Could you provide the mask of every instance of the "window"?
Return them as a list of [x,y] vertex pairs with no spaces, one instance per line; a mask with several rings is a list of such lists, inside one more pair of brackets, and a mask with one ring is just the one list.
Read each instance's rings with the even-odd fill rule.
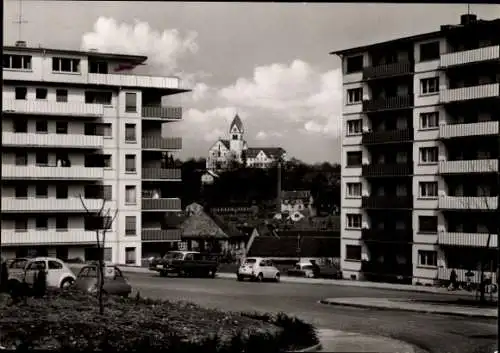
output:
[[61,216],[57,216],[56,219],[56,230],[61,231],[66,231],[68,228],[68,217]]
[[56,185],[56,198],[59,199],[67,199],[68,197],[68,187],[67,185],[63,185],[59,184],[61,185]]
[[111,138],[112,138],[112,125],[111,123],[101,124],[102,129],[102,133],[104,137]]
[[106,62],[96,62],[90,61],[89,64],[89,73],[93,73],[106,74],[108,73],[108,63]]
[[125,141],[128,142],[136,142],[136,124],[125,124]]
[[420,61],[422,62],[435,60],[440,58],[440,45],[439,41],[435,41],[437,42],[426,43],[424,44],[420,44]]
[[362,93],[362,88],[356,88],[352,89],[348,89],[347,92],[347,104],[352,104],[359,103],[362,101],[363,91]]
[[104,168],[108,169],[112,169],[112,156],[110,155],[104,155],[103,158],[104,164]]
[[48,91],[46,88],[36,88],[36,99],[47,99]]
[[3,57],[3,68],[6,69],[29,70],[31,69],[31,61],[32,57],[27,55],[20,55],[4,54]]
[[39,198],[47,198],[48,196],[48,185],[42,184],[37,184],[36,187],[36,197]]
[[37,271],[40,270],[45,270],[46,268],[46,262],[44,261],[35,261],[28,263],[26,267],[27,270]]
[[136,235],[136,216],[126,216],[125,219],[126,226],[125,231],[125,235]]
[[136,171],[136,156],[134,155],[129,155],[129,154],[125,156],[125,172],[128,173],[135,173]]
[[346,74],[348,74],[362,71],[363,67],[363,55],[357,55],[359,56],[355,56],[347,58],[346,67]]
[[53,57],[52,60],[52,70],[55,72],[69,72],[78,73],[80,68],[80,59],[63,58],[59,57]]
[[15,87],[15,99],[18,100],[26,100],[27,96],[27,88],[25,87]]
[[232,140],[238,140],[238,135],[233,134],[232,136]]
[[125,98],[125,112],[133,112],[131,113],[137,112],[137,94],[135,93],[126,93]]
[[361,166],[362,162],[362,152],[360,151],[354,151],[352,152],[347,152],[347,166],[350,167],[357,167]]
[[16,152],[15,161],[15,165],[18,166],[26,166],[27,164],[27,153],[25,152]]
[[15,187],[15,197],[18,198],[27,198],[28,194],[28,187],[26,186],[19,185]]
[[136,248],[134,247],[127,247],[126,246],[125,251],[126,264],[135,264],[136,260]]
[[104,185],[102,186],[103,194],[102,196],[105,201],[111,201],[112,199],[112,186],[110,185]]
[[421,182],[420,181],[419,186],[420,197],[426,197],[433,198],[438,196],[438,183],[436,182]]
[[437,252],[435,251],[430,251],[418,250],[418,262],[419,266],[429,266],[436,267],[437,265]]
[[59,262],[57,261],[49,260],[48,263],[48,269],[51,270],[56,270],[63,269],[63,265]]
[[432,77],[434,78],[429,78],[421,79],[420,82],[421,90],[421,94],[430,94],[439,92],[439,77]]
[[437,231],[438,221],[437,216],[420,216],[418,217],[419,227],[419,232],[424,233],[437,233]]
[[41,229],[46,230],[48,227],[48,220],[46,216],[37,216],[36,219],[36,229]]
[[426,113],[421,113],[420,116],[420,123],[421,129],[434,129],[439,127],[439,112],[430,112]]
[[362,129],[363,123],[362,119],[357,119],[355,120],[348,120],[347,123],[347,134],[348,136],[351,135],[361,134],[362,133]]
[[36,132],[39,133],[48,133],[48,124],[46,120],[37,120],[36,123]]
[[346,187],[347,191],[347,197],[361,197],[362,191],[362,184],[360,183],[347,183]]
[[430,164],[439,162],[438,161],[438,147],[424,147],[419,149],[420,155],[420,163],[426,164],[428,163]]
[[27,126],[28,128],[27,120],[21,119],[17,120],[14,120],[13,124],[14,132],[17,133],[27,133]]
[[64,89],[57,89],[56,92],[56,102],[67,102],[68,100],[68,91]]
[[48,154],[45,152],[36,152],[36,165],[39,166],[48,166]]
[[346,215],[347,219],[347,228],[351,228],[360,229],[361,227],[362,220],[362,216],[359,214],[348,214]]
[[85,94],[85,103],[90,104],[96,104],[111,105],[112,103],[112,92],[102,91],[86,91]]
[[28,222],[27,219],[15,219],[15,231],[18,232],[26,232],[27,230],[27,226]]
[[361,261],[361,246],[357,245],[346,245],[345,249],[346,249],[345,259],[348,260]]
[[67,134],[68,132],[68,123],[66,122],[56,122],[56,134]]
[[130,185],[126,185],[125,188],[126,195],[125,202],[127,204],[136,204],[136,186]]

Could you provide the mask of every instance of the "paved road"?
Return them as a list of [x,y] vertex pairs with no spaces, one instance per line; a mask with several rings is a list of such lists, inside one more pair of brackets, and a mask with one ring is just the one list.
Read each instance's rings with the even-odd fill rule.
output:
[[330,297],[412,298],[417,299],[448,298],[450,296],[424,293],[408,293],[379,289],[288,283],[262,283],[238,282],[234,280],[217,279],[162,278],[154,274],[136,274],[128,273],[127,277],[135,289],[139,290],[142,296],[179,300],[187,300],[205,306],[229,310],[284,312],[292,314],[314,323],[318,327],[374,335],[380,335],[399,339],[415,345],[426,351],[439,353],[450,351],[461,353],[477,353],[478,347],[493,346],[497,339],[497,320],[471,319],[417,313],[346,308],[328,306],[316,303],[319,299]]

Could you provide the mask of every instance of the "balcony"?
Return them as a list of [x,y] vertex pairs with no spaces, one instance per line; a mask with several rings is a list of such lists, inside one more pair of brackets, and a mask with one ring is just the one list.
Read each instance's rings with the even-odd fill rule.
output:
[[63,134],[49,133],[45,134],[33,133],[24,133],[2,132],[2,145],[10,147],[21,147],[25,148],[30,147],[49,147],[58,148],[99,149],[103,148],[104,140],[103,136],[95,136],[79,134]]
[[498,159],[482,159],[480,160],[469,160],[447,161],[439,161],[439,174],[459,174],[482,173],[494,173],[498,172]]
[[362,229],[362,239],[366,242],[386,242],[411,243],[413,239],[412,229],[404,229],[400,230],[390,229],[368,229],[364,228],[366,229]]
[[[438,270],[438,279],[440,280],[449,281],[452,269],[454,268],[442,268],[441,266]],[[470,271],[468,269],[461,269],[455,268],[455,271],[457,275],[457,282],[467,282],[467,278],[466,273]],[[481,274],[480,271],[474,270],[470,270],[475,275],[471,279],[471,283],[480,283]],[[493,283],[496,283],[496,278],[497,276],[495,271],[492,272],[484,271],[484,276],[491,278]]]
[[450,53],[441,55],[440,60],[440,67],[444,68],[449,67],[463,65],[485,61],[500,60],[500,46],[496,45],[498,46],[493,46],[470,50]]
[[398,209],[412,209],[413,205],[413,196],[390,196],[366,196],[362,198],[362,208],[367,209],[379,209],[383,210]]
[[182,138],[178,137],[173,138],[151,137],[143,137],[142,140],[142,149],[161,150],[182,150]]
[[53,230],[28,230],[24,232],[11,229],[7,230],[3,229],[2,232],[2,246],[31,245],[35,246],[46,245],[52,246],[63,245],[73,245],[96,244],[96,233],[93,231],[86,231],[81,229]]
[[362,144],[368,145],[373,144],[401,143],[402,142],[411,142],[413,139],[413,129],[406,129],[402,130],[377,131],[363,133],[362,138]]
[[367,67],[363,69],[363,80],[368,80],[382,78],[397,76],[412,74],[413,70],[411,62],[400,62],[396,63]]
[[88,73],[88,84],[123,87],[155,88],[156,89],[183,89],[183,82],[177,77],[142,76],[136,75],[112,74],[106,74]]
[[[32,197],[23,199],[10,197],[3,197],[1,201],[2,211],[5,213],[37,213],[62,212],[67,213],[86,212],[79,198],[58,199],[53,197],[47,198],[36,198]],[[84,199],[84,203],[88,210],[97,212],[101,208],[103,201],[99,199]]]
[[5,113],[14,113],[36,115],[34,114],[53,116],[98,117],[102,117],[104,113],[104,106],[101,104],[90,104],[75,102],[61,102],[49,101],[15,100],[3,99],[3,104],[2,111]]
[[370,164],[362,166],[362,177],[400,177],[411,176],[413,173],[413,164],[408,164]]
[[440,103],[449,103],[454,102],[488,98],[499,97],[500,93],[500,83],[495,83],[493,84],[487,84],[461,88],[451,89],[440,91]]
[[[453,232],[440,232],[438,236],[438,244],[443,245],[455,246],[466,247],[488,247],[488,241],[489,233],[475,233]],[[498,248],[498,234],[491,234],[489,244],[489,248]]]
[[381,98],[373,100],[363,100],[363,112],[370,112],[390,110],[403,109],[407,109],[413,107],[413,95],[409,95],[405,96],[397,96],[393,97]]
[[478,136],[482,136],[495,135],[499,134],[499,121],[489,121],[487,122],[482,122],[466,124],[460,124],[440,125],[439,136],[443,139],[461,137]]
[[142,117],[144,118],[164,120],[168,121],[171,120],[182,120],[182,107],[172,107],[150,106],[144,106],[142,109]]
[[457,210],[497,210],[497,197],[495,196],[439,196],[438,206],[440,209]]
[[9,164],[4,164],[2,167],[2,179],[32,179],[55,180],[64,180],[68,179],[77,180],[96,180],[103,179],[104,175],[104,168],[89,168],[80,166],[64,167],[47,166],[25,165],[21,166]]
[[146,242],[160,242],[177,241],[181,241],[181,229],[144,229],[143,227],[141,234],[141,241]]
[[182,180],[181,169],[172,169],[152,168],[142,168],[142,180],[161,180],[180,181]]
[[181,200],[178,198],[164,198],[154,199],[142,198],[142,210],[161,211],[182,211],[181,204]]

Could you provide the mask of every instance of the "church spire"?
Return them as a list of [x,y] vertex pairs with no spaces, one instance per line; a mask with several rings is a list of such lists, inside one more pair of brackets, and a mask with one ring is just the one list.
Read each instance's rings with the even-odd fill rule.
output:
[[233,127],[235,127],[237,128],[239,133],[243,133],[244,131],[243,124],[241,119],[238,114],[236,114],[230,126],[230,133],[233,133]]

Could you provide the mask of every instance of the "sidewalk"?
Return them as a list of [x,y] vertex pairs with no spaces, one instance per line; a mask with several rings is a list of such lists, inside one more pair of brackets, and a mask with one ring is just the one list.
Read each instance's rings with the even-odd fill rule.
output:
[[372,298],[328,298],[320,301],[321,304],[355,307],[360,308],[383,309],[402,311],[406,311],[450,315],[455,316],[481,318],[498,318],[497,308],[481,308],[444,304],[430,304],[407,301],[407,300],[388,299]]

